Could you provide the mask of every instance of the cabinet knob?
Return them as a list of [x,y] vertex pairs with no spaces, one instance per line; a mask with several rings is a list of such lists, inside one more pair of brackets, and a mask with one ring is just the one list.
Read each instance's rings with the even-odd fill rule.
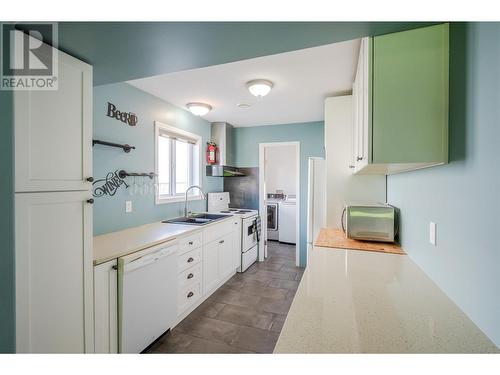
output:
[[90,177],[86,178],[86,181],[91,182],[95,181],[94,180],[94,178],[93,177]]
[[354,169],[356,167],[353,165],[349,165],[349,166],[350,169]]
[[220,244],[224,243],[224,240],[220,240],[219,242]]
[[193,292],[189,292],[187,296],[189,298],[190,298],[195,294]]
[[186,261],[189,263],[193,262],[194,260],[195,259],[191,257]]
[[193,273],[190,273],[187,277],[187,279],[190,279],[194,277]]
[[188,243],[189,245],[193,245],[193,241],[189,241]]
[[89,198],[86,202],[90,204],[93,204],[94,203],[94,199],[92,197],[90,200]]
[[356,160],[359,161],[363,160],[363,157],[357,156]]

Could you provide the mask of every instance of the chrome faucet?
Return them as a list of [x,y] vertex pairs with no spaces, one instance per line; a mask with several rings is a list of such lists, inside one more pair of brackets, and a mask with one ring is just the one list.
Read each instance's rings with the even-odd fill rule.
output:
[[193,186],[188,187],[185,193],[185,200],[184,215],[187,219],[188,215],[188,193],[191,189],[195,188],[199,189],[204,200],[205,198],[206,200],[206,196],[202,190],[200,186],[196,185],[191,185]]

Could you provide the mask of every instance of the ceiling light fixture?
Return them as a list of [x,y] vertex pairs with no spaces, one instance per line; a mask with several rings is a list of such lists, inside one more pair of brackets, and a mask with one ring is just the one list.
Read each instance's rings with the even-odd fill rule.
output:
[[273,83],[271,81],[263,79],[258,79],[250,81],[246,83],[246,85],[251,94],[257,97],[261,97],[265,96],[270,92],[273,87]]
[[186,106],[190,111],[193,114],[197,116],[203,116],[207,114],[211,109],[212,111],[212,106],[209,105],[204,103],[198,102],[190,102],[192,103],[187,103]]
[[251,107],[251,105],[247,103],[239,103],[236,105],[240,108],[247,108]]

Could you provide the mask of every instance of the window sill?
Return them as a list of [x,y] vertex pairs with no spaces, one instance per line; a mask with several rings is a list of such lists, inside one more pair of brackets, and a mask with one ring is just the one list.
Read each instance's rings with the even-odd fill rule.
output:
[[[162,204],[175,203],[183,202],[185,201],[185,197],[184,196],[180,197],[178,196],[166,198],[167,197],[160,197],[156,196],[155,203],[158,205]],[[202,196],[201,195],[198,195],[194,196],[190,196],[188,197],[188,201],[196,201],[203,200]]]

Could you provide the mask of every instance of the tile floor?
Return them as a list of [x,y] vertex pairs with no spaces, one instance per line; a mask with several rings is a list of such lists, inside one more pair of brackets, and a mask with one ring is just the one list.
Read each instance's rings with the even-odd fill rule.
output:
[[304,270],[295,266],[295,246],[269,240],[268,253],[269,257],[263,262],[257,262],[242,274],[237,274],[215,292],[195,310],[172,330],[150,347],[147,353],[272,353]]

